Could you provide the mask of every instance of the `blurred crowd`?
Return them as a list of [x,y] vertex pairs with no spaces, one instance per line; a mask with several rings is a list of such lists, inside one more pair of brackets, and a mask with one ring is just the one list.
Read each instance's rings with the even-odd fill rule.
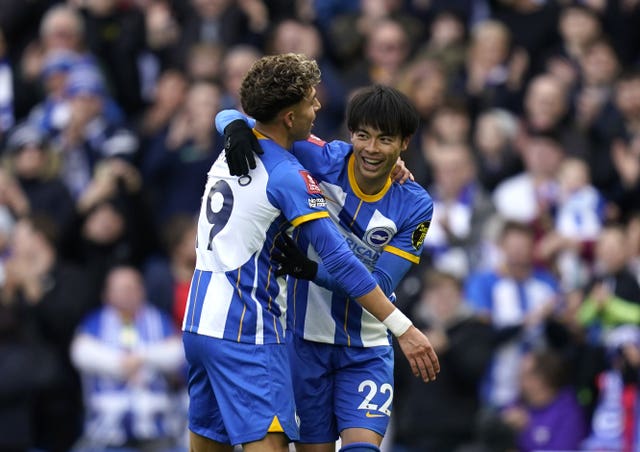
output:
[[323,80],[317,91],[321,108],[313,132],[324,139],[348,139],[343,109],[353,89],[374,83],[393,85],[408,95],[421,115],[421,126],[403,160],[434,199],[434,214],[421,260],[397,289],[398,304],[425,330],[439,355],[443,370],[437,380],[426,385],[413,378],[403,359],[397,362],[391,449],[401,452],[580,450],[632,452],[640,447],[640,0],[0,0],[0,451],[185,451],[185,365],[178,333],[195,258],[195,221],[206,173],[224,146],[212,123],[220,109],[239,108],[239,86],[246,71],[261,54],[301,52],[319,61]]

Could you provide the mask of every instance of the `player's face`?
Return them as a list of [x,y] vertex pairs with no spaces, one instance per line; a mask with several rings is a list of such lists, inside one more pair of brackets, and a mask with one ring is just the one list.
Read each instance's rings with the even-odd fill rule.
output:
[[384,185],[391,171],[394,167],[401,152],[408,147],[409,138],[402,139],[400,136],[394,136],[387,134],[369,126],[363,126],[352,132],[351,139],[353,145],[355,161],[355,171],[358,182],[366,182],[369,184],[380,184]]
[[317,92],[315,88],[312,88],[307,96],[300,101],[293,109],[292,124],[292,128],[291,133],[293,137],[294,141],[305,140],[309,137],[316,116],[316,112],[322,107],[317,97]]

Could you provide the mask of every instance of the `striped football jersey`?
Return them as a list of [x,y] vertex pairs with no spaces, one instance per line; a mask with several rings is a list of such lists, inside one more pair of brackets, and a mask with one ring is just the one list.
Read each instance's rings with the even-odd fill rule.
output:
[[186,306],[182,329],[189,332],[240,342],[260,344],[283,342],[287,304],[283,278],[276,279],[271,259],[275,240],[289,228],[311,220],[328,216],[322,191],[314,179],[289,152],[267,138],[256,133],[265,152],[256,159],[257,167],[248,176],[236,177],[230,175],[223,151],[209,171],[200,209],[196,244],[197,260]]
[[[377,195],[367,195],[360,190],[355,180],[352,145],[339,141],[327,143],[313,136],[306,141],[295,142],[292,152],[304,167],[308,168],[319,183],[326,198],[329,214],[354,254],[371,272],[375,269],[382,254],[389,253],[415,264],[419,263],[423,242],[431,220],[433,204],[429,195],[419,184],[409,181],[403,184],[392,182],[389,178],[383,189]],[[385,326],[341,291],[331,291],[312,282],[289,278],[289,291],[290,307],[288,322],[295,335],[311,341],[350,346],[365,347],[391,344]],[[313,260],[322,261],[314,250],[300,235],[297,242]]]

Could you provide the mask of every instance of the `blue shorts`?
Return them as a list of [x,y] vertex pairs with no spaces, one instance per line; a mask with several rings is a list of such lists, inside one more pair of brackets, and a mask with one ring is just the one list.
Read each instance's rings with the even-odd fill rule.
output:
[[337,440],[340,432],[347,428],[365,428],[384,436],[389,422],[393,397],[393,346],[359,347],[350,347],[306,341],[289,334],[287,338],[297,410],[300,420],[300,443],[325,443]]
[[195,433],[221,443],[235,445],[260,440],[269,432],[284,432],[290,441],[298,441],[298,431],[286,345],[276,344],[257,345],[237,342],[184,332],[183,339],[186,357],[189,365],[188,378],[189,404],[189,429]]

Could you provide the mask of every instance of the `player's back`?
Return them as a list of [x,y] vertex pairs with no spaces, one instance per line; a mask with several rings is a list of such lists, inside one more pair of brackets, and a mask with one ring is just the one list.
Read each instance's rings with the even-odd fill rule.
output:
[[248,343],[281,343],[284,337],[286,298],[284,284],[277,281],[270,257],[276,238],[292,225],[322,216],[328,216],[322,202],[316,204],[307,201],[311,198],[323,199],[319,189],[316,194],[310,190],[301,166],[291,154],[270,140],[263,137],[260,142],[265,152],[257,161],[257,167],[246,176],[235,177],[230,174],[223,154],[218,158],[208,173],[199,216],[196,249],[197,259],[184,317],[183,330],[213,337]]

